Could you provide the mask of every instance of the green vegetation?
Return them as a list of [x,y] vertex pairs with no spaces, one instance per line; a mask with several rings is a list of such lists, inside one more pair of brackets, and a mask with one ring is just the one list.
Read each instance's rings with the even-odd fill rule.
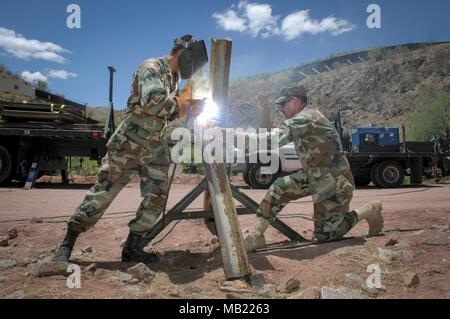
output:
[[68,166],[68,174],[72,175],[83,176],[93,176],[97,175],[99,168],[99,166],[96,160],[92,160],[88,158],[82,157],[72,157],[71,159],[67,158]]
[[386,56],[387,54],[387,50],[386,46],[380,46],[373,49],[372,49],[368,52],[368,56],[370,60],[379,61],[383,60]]
[[450,139],[450,92],[444,92],[438,91],[431,87],[426,87],[419,91],[418,96],[420,101],[417,105],[415,110],[411,115],[408,122],[407,139],[409,140],[424,141],[430,141],[433,137],[445,139]]
[[9,69],[9,68],[2,63],[0,63],[0,74],[3,74],[15,79],[23,81],[23,79],[17,74],[13,74]]
[[375,48],[368,51],[368,56],[370,60],[375,61],[380,61],[392,58],[402,54],[404,54],[410,51],[406,46],[400,46],[392,48],[388,48],[385,46],[380,46]]
[[40,80],[36,80],[34,84],[35,88],[43,91],[50,92],[48,86],[47,82]]

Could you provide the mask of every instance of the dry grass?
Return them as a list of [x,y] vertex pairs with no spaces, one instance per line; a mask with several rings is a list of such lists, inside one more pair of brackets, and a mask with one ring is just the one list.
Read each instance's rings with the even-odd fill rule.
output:
[[346,256],[337,259],[336,264],[343,266],[357,266],[361,269],[367,269],[368,266],[374,264],[379,265],[381,273],[381,281],[383,286],[395,286],[402,282],[402,276],[407,270],[403,263],[399,261],[388,261],[384,260],[377,255],[376,248],[369,245],[367,251],[358,253],[354,252]]

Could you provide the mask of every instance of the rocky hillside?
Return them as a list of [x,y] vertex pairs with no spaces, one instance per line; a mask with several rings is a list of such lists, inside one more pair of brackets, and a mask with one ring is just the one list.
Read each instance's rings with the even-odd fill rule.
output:
[[[333,116],[339,111],[346,111],[343,120],[347,126],[366,125],[386,125],[400,126],[406,122],[410,113],[415,107],[420,98],[418,93],[422,88],[429,87],[444,91],[450,91],[450,44],[446,43],[430,46],[426,46],[415,49],[389,50],[385,48],[378,48],[369,53],[367,58],[364,62],[342,65],[337,69],[305,77],[298,83],[305,85],[310,102],[316,106],[327,116]],[[296,82],[292,80],[297,77],[298,68],[292,68],[277,73],[256,76],[235,80],[230,83],[230,96],[233,113],[231,119],[236,127],[258,126],[258,110],[255,96],[262,91],[272,103],[271,108],[273,120],[277,125],[284,119],[277,107],[273,102],[277,97],[281,88]]]
[[[100,123],[105,123],[108,110],[108,107],[104,107],[100,106],[101,107],[88,107],[87,113],[88,117],[99,122]],[[117,123],[120,121],[120,117],[123,110],[115,110],[114,113],[115,122]]]

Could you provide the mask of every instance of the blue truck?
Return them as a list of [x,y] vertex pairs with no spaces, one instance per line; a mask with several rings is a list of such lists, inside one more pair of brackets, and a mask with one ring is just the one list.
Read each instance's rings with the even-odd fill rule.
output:
[[[433,178],[437,180],[443,176],[450,176],[450,141],[436,140],[428,142],[408,142],[403,135],[403,142],[400,141],[400,129],[395,127],[356,127],[349,131],[342,127],[341,123],[340,114],[333,121],[339,133],[344,152],[350,164],[356,186],[368,186],[371,182],[376,186],[382,188],[398,187],[404,183],[405,176],[410,176],[410,184],[422,184],[424,178]],[[276,178],[292,173],[301,168],[301,164],[292,142],[276,151],[280,162],[278,171],[272,174],[263,174],[262,167],[267,165],[260,163],[251,163],[247,160],[241,169],[244,180],[251,187],[257,189],[267,189]]]

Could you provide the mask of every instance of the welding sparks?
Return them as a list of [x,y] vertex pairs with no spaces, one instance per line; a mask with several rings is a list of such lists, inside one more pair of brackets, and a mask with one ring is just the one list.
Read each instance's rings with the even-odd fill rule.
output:
[[203,126],[206,126],[209,122],[217,117],[219,113],[219,108],[215,102],[213,101],[211,97],[208,97],[205,102],[205,104],[203,112],[196,119],[199,124]]

